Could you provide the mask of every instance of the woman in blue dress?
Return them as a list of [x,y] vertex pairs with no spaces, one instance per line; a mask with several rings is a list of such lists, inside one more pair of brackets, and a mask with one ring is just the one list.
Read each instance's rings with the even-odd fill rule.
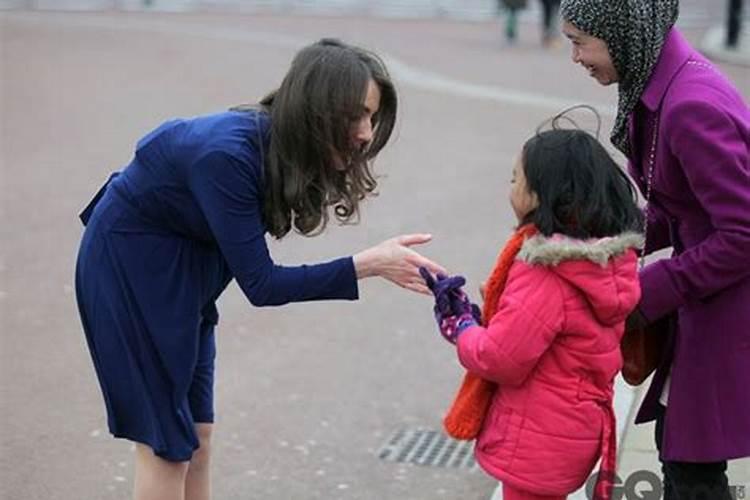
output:
[[310,236],[326,228],[330,209],[340,222],[357,218],[359,203],[377,187],[369,165],[390,138],[396,116],[397,96],[382,61],[373,53],[326,38],[299,51],[279,88],[264,98],[256,108],[245,108],[194,118],[168,121],[139,140],[131,163],[112,176],[80,216],[86,226],[76,266],[76,294],[83,327],[105,402],[111,434],[135,442],[135,500],[207,500],[210,496],[209,459],[213,417],[214,329],[218,319],[215,301],[233,278],[254,306],[271,306],[303,301],[358,298],[357,280],[377,275],[409,290],[428,293],[418,272],[419,265],[437,272],[444,270],[409,247],[429,241],[430,235],[416,234],[397,237],[353,255],[318,264],[289,267],[277,265],[270,258],[265,239],[266,232],[278,239],[293,230]]

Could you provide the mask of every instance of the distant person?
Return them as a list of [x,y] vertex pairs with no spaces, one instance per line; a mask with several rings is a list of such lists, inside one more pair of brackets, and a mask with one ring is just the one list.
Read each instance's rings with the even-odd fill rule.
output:
[[[468,372],[462,389],[474,379],[482,379],[490,392],[489,408],[476,422],[446,421],[446,431],[465,440],[475,438],[477,463],[489,474],[503,483],[503,500],[561,500],[584,485],[601,457],[601,474],[596,484],[597,499],[609,498],[616,457],[616,425],[613,407],[614,380],[623,365],[619,347],[626,319],[639,300],[636,247],[642,242],[642,219],[630,181],[597,140],[583,130],[559,128],[560,118],[553,121],[553,129],[538,133],[526,142],[514,166],[509,201],[519,223],[516,231],[501,252],[486,285],[480,326],[477,309],[461,289],[463,277],[432,276],[425,268],[422,273],[436,297],[435,314],[442,336],[457,347],[458,359]],[[466,430],[474,426],[476,435]],[[460,391],[457,404],[464,400]]]
[[643,297],[629,323],[639,327],[672,314],[677,320],[674,331],[665,333],[667,353],[653,377],[635,423],[656,420],[656,441],[664,477],[665,500],[730,500],[726,461],[750,455],[750,257],[750,111],[739,92],[717,67],[695,50],[674,25],[678,16],[678,0],[562,0],[563,31],[573,45],[572,59],[601,85],[617,84],[619,99],[611,141],[629,159],[629,170],[647,201],[646,254],[671,247],[673,256],[651,263],[639,272]]
[[542,5],[542,46],[549,48],[554,48],[560,43],[559,34],[559,14],[560,0],[540,0]]
[[511,45],[516,43],[518,36],[518,20],[519,12],[527,7],[527,0],[498,0],[498,7],[501,14],[505,16],[505,27],[504,31],[506,42]]
[[410,290],[429,294],[417,269],[424,265],[438,273],[443,269],[409,248],[430,241],[430,235],[414,234],[393,238],[358,253],[319,264],[284,267],[272,262],[265,239],[267,233],[279,240],[292,231],[311,236],[325,229],[331,207],[338,221],[348,221],[357,216],[359,203],[377,188],[370,164],[388,141],[396,119],[397,95],[384,65],[375,54],[332,39],[324,39],[299,51],[279,88],[264,98],[256,109],[241,109],[165,123],[139,140],[132,161],[104,187],[81,215],[85,226],[76,268],[76,295],[85,334],[106,405],[110,433],[135,443],[135,500],[206,500],[210,498],[210,458],[214,416],[214,377],[216,301],[233,278],[254,306],[276,306],[292,302],[358,299],[358,280],[376,275]]
[[725,42],[727,47],[731,49],[736,49],[739,43],[742,29],[742,20],[743,0],[728,0],[727,34],[727,37]]

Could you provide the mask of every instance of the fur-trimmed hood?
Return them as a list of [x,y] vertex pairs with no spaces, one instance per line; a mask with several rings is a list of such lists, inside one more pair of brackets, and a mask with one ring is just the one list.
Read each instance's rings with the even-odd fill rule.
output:
[[614,324],[624,319],[636,305],[640,297],[640,291],[638,279],[636,249],[642,247],[644,239],[640,233],[627,232],[617,236],[593,240],[579,240],[560,235],[545,236],[537,235],[525,241],[516,259],[531,265],[545,266],[582,293],[586,298],[598,320],[605,324]]
[[624,254],[628,249],[643,248],[644,238],[642,234],[633,232],[627,232],[617,236],[593,240],[579,240],[560,235],[544,236],[539,234],[525,241],[518,255],[518,259],[531,264],[554,266],[563,261],[572,260],[588,260],[604,267],[612,258]]

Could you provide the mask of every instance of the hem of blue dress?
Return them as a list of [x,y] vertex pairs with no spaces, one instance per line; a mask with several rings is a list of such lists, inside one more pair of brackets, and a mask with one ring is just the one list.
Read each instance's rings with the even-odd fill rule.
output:
[[120,432],[111,432],[112,436],[118,439],[124,439],[139,444],[145,445],[152,449],[155,455],[170,462],[189,462],[192,458],[193,453],[199,448],[199,445],[194,446],[189,452],[183,453],[175,453],[165,449],[156,446],[147,439]]

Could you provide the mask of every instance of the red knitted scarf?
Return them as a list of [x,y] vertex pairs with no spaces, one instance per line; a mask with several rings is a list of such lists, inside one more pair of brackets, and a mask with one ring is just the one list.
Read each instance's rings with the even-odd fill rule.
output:
[[[446,432],[453,438],[463,440],[470,440],[476,438],[481,428],[484,417],[488,409],[497,386],[493,383],[467,372],[464,377],[458,392],[443,421]],[[486,284],[482,317],[483,326],[486,326],[497,310],[499,299],[505,287],[510,269],[525,240],[539,231],[533,225],[527,224],[517,229],[508,241],[500,253],[494,268]]]

